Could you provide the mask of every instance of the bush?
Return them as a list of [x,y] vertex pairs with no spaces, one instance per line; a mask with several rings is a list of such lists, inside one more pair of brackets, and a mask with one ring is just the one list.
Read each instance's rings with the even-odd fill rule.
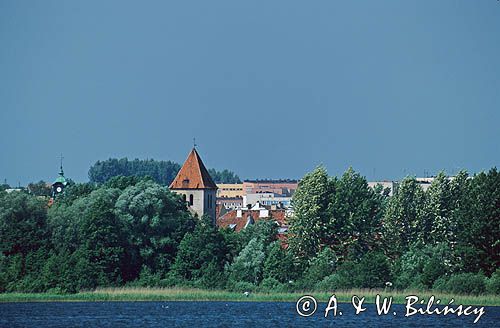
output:
[[447,247],[443,244],[433,246],[416,243],[411,246],[408,251],[403,254],[393,267],[392,273],[395,278],[394,287],[398,289],[426,289],[432,287],[435,281],[440,277],[447,274],[451,274],[455,270],[457,270],[457,265],[451,263],[449,259],[454,259],[453,255]]
[[485,292],[486,288],[486,281],[485,276],[481,273],[476,274],[472,273],[464,273],[460,274],[456,274],[448,277],[442,277],[436,280],[433,286],[434,290],[456,294],[480,294]]
[[288,284],[281,283],[277,280],[273,278],[266,278],[262,280],[259,290],[265,292],[287,292],[289,289],[287,285]]
[[253,292],[257,290],[257,286],[253,284],[248,282],[241,281],[233,284],[230,284],[230,286],[228,286],[231,291],[240,292]]
[[242,250],[231,265],[226,269],[229,275],[229,279],[233,284],[243,281],[257,285],[261,280],[265,257],[265,254],[263,250],[264,246],[262,241],[254,237]]
[[316,291],[320,291],[324,292],[328,291],[343,290],[353,288],[353,281],[347,275],[343,274],[336,273],[326,277],[321,281],[316,284],[314,288]]
[[394,286],[394,288],[399,289],[423,290],[426,290],[427,288],[422,282],[423,279],[421,275],[422,274],[412,275],[406,272],[405,272],[398,275],[400,276],[395,277]]
[[143,266],[141,270],[139,278],[136,282],[137,286],[144,287],[156,287],[160,285],[160,276],[161,275],[152,273],[148,266],[143,265]]
[[499,267],[486,282],[486,291],[491,294],[500,294],[500,269]]
[[320,282],[326,277],[332,274],[335,270],[337,258],[334,252],[329,248],[325,248],[319,253],[317,257],[313,259],[310,265],[306,270],[302,278],[299,283],[304,289],[310,289]]
[[216,289],[222,289],[226,284],[226,280],[227,280],[226,276],[223,271],[220,271],[217,264],[213,260],[203,268],[201,277],[194,282],[194,286],[199,288]]

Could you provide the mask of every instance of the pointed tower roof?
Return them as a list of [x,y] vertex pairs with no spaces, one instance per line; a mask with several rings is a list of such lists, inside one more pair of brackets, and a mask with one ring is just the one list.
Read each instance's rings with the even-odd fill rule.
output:
[[200,157],[195,148],[193,148],[187,158],[182,167],[173,181],[170,186],[170,189],[218,189],[204,165]]

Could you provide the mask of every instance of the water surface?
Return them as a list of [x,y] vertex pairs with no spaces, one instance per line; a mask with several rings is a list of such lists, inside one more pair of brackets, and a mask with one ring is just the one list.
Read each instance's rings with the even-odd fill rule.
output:
[[[404,305],[393,305],[389,316],[377,316],[374,304],[366,304],[367,311],[356,316],[351,304],[338,304],[343,316],[324,318],[325,303],[318,304],[318,312],[307,318],[299,316],[296,312],[295,303],[269,302],[179,302],[51,302],[29,303],[0,303],[0,327],[132,327],[280,327],[419,327],[500,327],[500,307],[485,307],[485,313],[477,324],[473,324],[474,316],[465,317],[447,316],[431,316],[417,315],[410,317],[404,317],[405,311]],[[397,313],[394,317],[393,312]]]

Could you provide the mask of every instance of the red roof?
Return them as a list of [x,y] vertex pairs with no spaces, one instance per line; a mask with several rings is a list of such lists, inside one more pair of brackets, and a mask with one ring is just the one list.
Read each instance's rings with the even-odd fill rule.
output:
[[227,228],[234,224],[234,231],[238,232],[242,230],[245,226],[250,215],[251,215],[256,224],[259,220],[272,220],[277,222],[280,227],[286,226],[285,210],[269,210],[270,217],[260,218],[258,210],[242,210],[242,217],[237,217],[237,210],[231,210],[231,211],[218,218],[216,223],[219,228]]
[[195,148],[193,148],[176,177],[171,184],[169,189],[218,189],[204,165],[200,157]]

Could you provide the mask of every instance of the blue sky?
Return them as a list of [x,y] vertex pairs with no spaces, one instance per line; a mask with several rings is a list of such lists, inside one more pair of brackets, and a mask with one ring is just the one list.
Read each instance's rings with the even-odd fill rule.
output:
[[114,157],[168,159],[183,163],[192,145],[192,138],[196,137],[200,153],[207,167],[232,169],[243,178],[298,178],[322,163],[332,175],[341,174],[350,166],[370,179],[398,179],[408,174],[421,175],[443,169],[453,172],[462,167],[474,172],[498,166],[500,159],[500,3],[494,0],[406,1],[45,1],[0,1],[0,120],[2,136],[0,140],[0,179],[15,185],[43,179],[50,181],[57,175],[60,152],[64,154],[66,175],[77,181],[86,181],[88,168],[96,161]]

